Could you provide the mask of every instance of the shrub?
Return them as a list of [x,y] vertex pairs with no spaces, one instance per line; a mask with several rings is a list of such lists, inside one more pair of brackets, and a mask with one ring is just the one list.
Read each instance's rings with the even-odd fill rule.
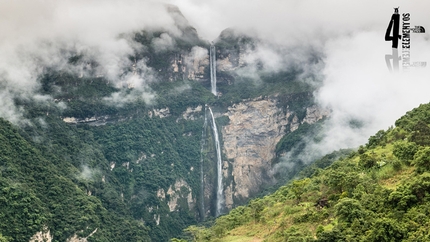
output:
[[430,147],[426,147],[424,148],[419,150],[414,156],[413,164],[416,168],[416,170],[418,173],[422,173],[430,170]]
[[377,163],[375,158],[365,153],[363,154],[361,154],[360,157],[359,165],[365,168],[370,168],[374,167]]
[[418,145],[415,144],[417,143],[404,141],[399,141],[395,143],[394,144],[393,153],[398,159],[407,164],[409,164],[411,159],[413,159],[415,154],[418,150]]
[[356,219],[360,220],[364,218],[365,214],[365,212],[361,205],[359,201],[354,199],[348,198],[344,198],[339,201],[339,202],[335,207],[336,216],[338,216],[340,222],[352,223],[355,219]]

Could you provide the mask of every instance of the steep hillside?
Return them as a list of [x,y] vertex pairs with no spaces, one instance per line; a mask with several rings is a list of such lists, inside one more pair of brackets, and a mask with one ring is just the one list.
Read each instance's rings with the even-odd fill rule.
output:
[[[430,234],[428,228],[430,224],[430,159],[430,104],[425,104],[409,112],[395,122],[396,126],[384,131],[382,130],[370,137],[367,144],[354,151],[334,153],[325,157],[303,171],[300,178],[289,183],[270,195],[252,200],[248,205],[235,208],[228,214],[218,218],[210,228],[192,226],[185,231],[196,241],[430,241]],[[332,163],[328,168],[322,169]]]
[[[5,121],[0,119],[1,159],[1,176],[0,217],[1,215],[0,230],[4,241],[27,241],[32,237],[43,236],[50,239],[52,235],[59,241],[65,241],[69,238],[76,237],[86,238],[94,231],[99,240],[118,240],[125,239],[133,241],[149,239],[147,227],[135,220],[128,213],[117,213],[112,210],[107,210],[105,204],[98,198],[88,194],[93,179],[90,174],[80,173],[78,169],[79,165],[74,166],[69,159],[67,145],[60,148],[59,144],[54,141],[49,141],[45,144],[48,149],[64,149],[65,153],[49,152],[48,154],[36,144],[23,137],[18,130]],[[66,139],[62,140],[75,149],[83,148],[89,144],[76,145],[72,139]],[[105,189],[110,189],[108,184]]]

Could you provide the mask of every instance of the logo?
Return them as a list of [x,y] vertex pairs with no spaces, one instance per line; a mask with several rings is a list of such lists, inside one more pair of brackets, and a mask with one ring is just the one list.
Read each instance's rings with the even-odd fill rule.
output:
[[[401,37],[399,34],[399,29],[400,15],[398,12],[399,6],[398,8],[394,8],[394,13],[392,16],[385,34],[385,41],[392,41],[392,48],[396,48],[397,50],[398,44],[398,40],[402,38]],[[390,34],[392,30],[393,34],[391,37]]]
[[[402,61],[402,69],[406,71],[413,67],[422,68],[426,66],[426,62],[419,61],[411,63],[411,57],[410,53],[411,45],[411,33],[425,33],[425,28],[421,26],[416,26],[413,28],[410,27],[410,21],[411,17],[410,13],[402,13],[402,32],[403,33],[399,34],[400,28],[400,20],[399,7],[394,8],[394,12],[392,15],[385,34],[385,41],[392,41],[392,55],[385,55],[385,60],[388,68],[391,72],[394,69],[396,72],[399,68],[399,62]],[[398,50],[399,40],[401,40],[401,44],[402,52],[400,57],[398,54]]]

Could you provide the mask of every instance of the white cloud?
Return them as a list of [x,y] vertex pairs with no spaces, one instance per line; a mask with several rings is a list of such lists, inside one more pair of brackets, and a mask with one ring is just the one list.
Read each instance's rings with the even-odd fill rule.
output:
[[[429,1],[421,0],[401,0],[394,3],[388,0],[375,1],[295,0],[280,1],[276,0],[239,0],[235,1],[219,0],[167,0],[168,3],[176,4],[190,23],[204,39],[214,40],[224,28],[232,27],[261,39],[264,43],[246,57],[251,62],[262,59],[267,70],[276,71],[296,64],[323,81],[323,86],[314,94],[319,104],[332,110],[332,116],[325,127],[327,136],[320,145],[313,148],[326,152],[339,148],[356,146],[365,142],[368,136],[393,124],[396,119],[412,108],[429,101],[427,92],[430,88],[428,79],[430,67],[405,73],[390,73],[385,65],[384,55],[391,54],[391,44],[382,40],[394,7],[400,6],[400,12],[411,12],[411,25],[421,25],[430,30],[430,21],[428,17]],[[69,67],[66,60],[74,53],[80,53],[100,64],[95,71],[103,75],[118,87],[133,85],[135,89],[131,96],[121,92],[113,94],[108,100],[119,105],[141,98],[150,103],[155,94],[146,85],[152,81],[152,76],[144,61],[136,63],[142,71],[134,75],[122,73],[134,64],[128,57],[140,46],[130,41],[130,37],[122,34],[144,29],[165,29],[174,35],[181,34],[174,21],[160,1],[117,0],[97,1],[72,0],[60,1],[29,1],[8,1],[0,2],[0,79],[2,87],[0,103],[0,116],[16,122],[21,119],[20,108],[13,104],[13,97],[31,95],[38,88],[37,77],[43,71],[43,67],[68,68],[72,71],[83,72],[84,66]],[[411,54],[413,60],[430,62],[429,34],[413,35]],[[171,48],[174,44],[172,36],[165,34],[154,40],[153,44],[158,50]],[[321,53],[324,65],[311,65],[306,62],[312,52]],[[348,126],[351,119],[362,121],[364,127],[352,129]],[[207,52],[195,48],[193,55],[206,56]]]
[[[367,0],[363,1],[308,0],[300,1],[293,0],[285,1],[270,0],[264,1],[255,0],[243,1],[209,0],[205,1],[193,0],[171,0],[170,2],[179,6],[192,25],[196,27],[200,35],[209,40],[214,40],[223,29],[231,27],[261,39],[266,45],[258,46],[257,51],[247,56],[248,61],[264,60],[264,64],[272,71],[297,63],[307,72],[322,81],[322,86],[315,94],[316,102],[323,106],[332,110],[332,115],[325,125],[325,138],[318,144],[309,143],[306,153],[324,154],[340,148],[355,147],[366,142],[369,136],[394,124],[394,121],[411,109],[429,101],[430,79],[430,66],[408,72],[390,73],[385,63],[385,54],[391,54],[391,42],[384,42],[384,35],[394,8],[400,6],[400,13],[409,12],[411,15],[411,26],[421,25],[430,30],[430,19],[427,11],[430,7],[430,1],[418,0],[412,1],[402,0],[394,2],[388,0],[376,1]],[[426,61],[430,64],[430,52],[429,33],[424,34],[412,34],[411,58],[415,61]],[[305,60],[310,56],[309,47],[323,56],[323,65],[306,65]],[[358,120],[364,125],[359,128],[352,128],[350,124],[351,120]],[[277,50],[291,50],[286,52]]]
[[380,29],[384,32],[390,16],[394,7],[400,6],[400,11],[414,13],[413,19],[424,26],[428,19],[426,9],[430,8],[430,2],[423,0],[408,1],[404,0],[393,2],[389,0],[374,1],[366,0],[362,1],[312,0],[288,0],[284,1],[272,0],[237,0],[233,1],[223,0],[168,0],[179,7],[192,26],[196,27],[199,35],[206,39],[211,40],[215,39],[222,30],[231,27],[239,29],[249,33],[251,30],[260,36],[278,43],[289,44],[317,42],[325,38],[332,38],[339,34],[374,29]]
[[155,52],[161,52],[174,49],[175,45],[175,41],[169,34],[165,33],[162,33],[159,38],[155,38],[152,40],[152,44],[155,50]]
[[[89,75],[84,69],[88,69],[85,62],[91,60],[99,64],[92,69],[98,75],[102,75],[115,85],[120,85],[124,81],[121,77],[126,69],[130,68],[133,64],[129,59],[130,55],[134,54],[135,49],[141,47],[131,40],[127,34],[144,29],[164,29],[180,35],[180,30],[175,26],[173,17],[166,11],[165,5],[156,2],[131,0],[121,1],[117,0],[97,1],[72,0],[60,1],[49,0],[45,1],[6,1],[0,2],[0,63],[0,83],[7,91],[2,92],[3,105],[0,105],[0,116],[16,123],[21,114],[20,109],[14,106],[13,101],[15,97],[31,97],[39,87],[37,79],[46,67],[70,71],[85,75]],[[75,54],[83,55],[84,62],[77,66],[68,65],[68,58]],[[134,84],[142,90],[146,80]],[[150,96],[142,94],[147,100]],[[168,38],[164,38],[164,42],[168,41]]]
[[77,177],[81,179],[90,181],[94,180],[94,176],[101,173],[100,172],[98,169],[95,169],[91,168],[87,165],[81,165],[81,170]]
[[[326,65],[324,72],[325,77],[323,85],[316,95],[317,100],[320,104],[333,110],[333,114],[328,123],[327,137],[324,143],[340,146],[335,148],[353,147],[364,143],[370,135],[374,134],[381,129],[385,129],[394,124],[394,121],[411,109],[422,103],[428,103],[430,99],[427,91],[430,87],[430,83],[428,79],[430,72],[428,68],[412,70],[408,72],[393,73],[389,72],[384,59],[386,54],[391,54],[391,43],[381,41],[381,36],[380,32],[359,32],[347,37],[340,38],[335,41],[331,41],[326,48],[327,58],[325,59]],[[412,42],[411,57],[417,56],[418,60],[430,60],[430,48],[425,46],[424,39],[414,38]],[[365,126],[359,129],[348,127],[351,119],[361,120]]]

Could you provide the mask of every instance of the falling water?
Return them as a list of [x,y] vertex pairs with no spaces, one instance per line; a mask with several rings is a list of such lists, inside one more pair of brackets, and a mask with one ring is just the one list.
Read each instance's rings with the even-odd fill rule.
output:
[[211,87],[211,91],[215,96],[217,95],[216,84],[217,80],[216,79],[216,57],[215,46],[212,44],[210,47],[210,69]]
[[206,134],[207,126],[207,122],[206,105],[205,107],[204,122],[203,126],[201,144],[201,150],[200,154],[201,154],[200,165],[200,169],[201,189],[201,213],[200,217],[202,222],[205,218],[204,197],[204,180],[203,165],[204,157],[203,153],[205,146]]
[[213,133],[215,141],[216,152],[217,158],[217,183],[216,204],[216,216],[219,216],[221,213],[221,207],[224,202],[223,194],[222,173],[222,165],[221,152],[219,139],[218,132],[213,113],[210,107],[209,106],[209,110],[211,117],[211,121]]

